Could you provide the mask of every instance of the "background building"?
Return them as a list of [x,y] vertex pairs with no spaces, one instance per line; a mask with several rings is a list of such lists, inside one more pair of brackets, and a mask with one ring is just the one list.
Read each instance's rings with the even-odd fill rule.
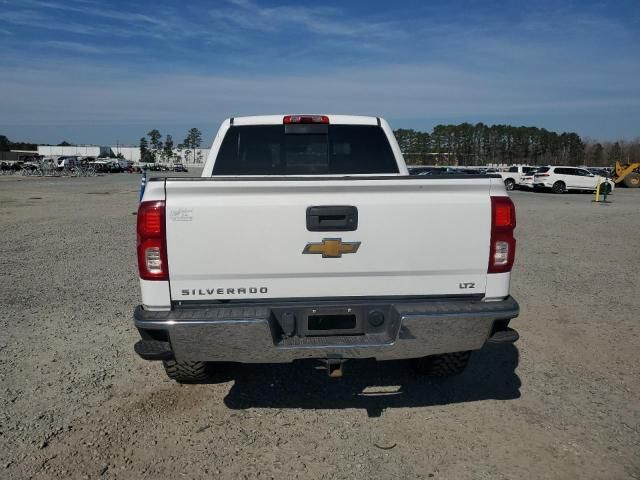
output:
[[[140,161],[140,149],[136,146],[123,146],[119,145],[111,146],[83,145],[63,146],[38,145],[38,154],[44,156],[71,156],[94,157],[104,156],[111,157],[116,157],[120,155],[126,159],[138,164]],[[207,159],[210,149],[196,149],[194,157],[194,152],[190,152],[174,150],[174,158],[167,161],[158,158],[158,163],[183,163],[187,165],[194,165],[203,164]]]
[[46,145],[42,146],[38,145],[38,154],[45,156],[90,156],[97,157],[100,155],[102,147],[98,146],[90,145],[66,146],[52,146]]

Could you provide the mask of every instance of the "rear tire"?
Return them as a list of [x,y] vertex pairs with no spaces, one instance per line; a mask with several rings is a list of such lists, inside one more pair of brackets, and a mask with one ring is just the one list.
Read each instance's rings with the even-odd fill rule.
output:
[[169,378],[179,383],[199,383],[204,382],[210,378],[209,366],[206,362],[190,361],[183,361],[167,360],[162,362],[166,373]]
[[553,193],[558,194],[562,194],[566,192],[566,187],[565,183],[561,181],[558,181],[553,184],[552,189]]
[[471,355],[470,351],[459,352],[435,355],[414,359],[413,362],[414,369],[419,373],[428,376],[438,378],[445,378],[461,374],[465,369],[469,361]]
[[505,186],[507,191],[511,191],[515,189],[515,182],[513,179],[509,178],[504,181]]
[[631,188],[636,188],[640,187],[640,174],[636,173],[630,173],[624,178],[623,182],[626,187]]

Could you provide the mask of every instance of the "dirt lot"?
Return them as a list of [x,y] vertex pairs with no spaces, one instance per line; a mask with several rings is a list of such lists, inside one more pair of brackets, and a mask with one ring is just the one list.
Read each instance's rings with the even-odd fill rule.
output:
[[610,205],[593,205],[590,195],[557,195],[513,192],[518,211],[518,251],[512,290],[523,312],[513,324],[523,336],[516,347],[487,348],[474,354],[470,368],[460,378],[434,383],[413,375],[404,361],[380,364],[365,361],[350,363],[346,379],[331,381],[311,363],[274,366],[235,367],[208,385],[180,386],[168,380],[159,364],[144,362],[134,355],[132,347],[137,338],[130,316],[138,300],[134,243],[138,175],[121,174],[101,178],[0,178],[0,478],[206,478],[483,479],[521,478],[640,479],[640,308],[640,191],[617,189]]

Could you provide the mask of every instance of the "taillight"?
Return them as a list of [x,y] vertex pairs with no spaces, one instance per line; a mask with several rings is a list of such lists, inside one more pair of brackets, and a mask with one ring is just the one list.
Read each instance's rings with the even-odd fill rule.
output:
[[165,226],[165,201],[146,201],[139,205],[137,217],[137,249],[139,273],[140,277],[145,280],[168,280],[168,268],[166,247]]
[[490,253],[488,269],[488,273],[500,273],[509,272],[512,268],[515,256],[515,250],[516,242],[513,233],[516,226],[516,221],[515,208],[511,199],[507,196],[491,197],[491,234]]
[[288,115],[283,117],[283,124],[329,124],[329,117],[322,115]]

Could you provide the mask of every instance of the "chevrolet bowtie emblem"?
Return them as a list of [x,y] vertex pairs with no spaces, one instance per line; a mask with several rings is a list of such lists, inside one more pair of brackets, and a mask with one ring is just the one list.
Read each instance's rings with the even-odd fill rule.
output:
[[305,254],[322,254],[322,258],[340,258],[343,254],[356,253],[359,247],[361,242],[342,242],[342,239],[338,238],[331,238],[327,239],[323,239],[321,243],[307,243],[302,253]]

